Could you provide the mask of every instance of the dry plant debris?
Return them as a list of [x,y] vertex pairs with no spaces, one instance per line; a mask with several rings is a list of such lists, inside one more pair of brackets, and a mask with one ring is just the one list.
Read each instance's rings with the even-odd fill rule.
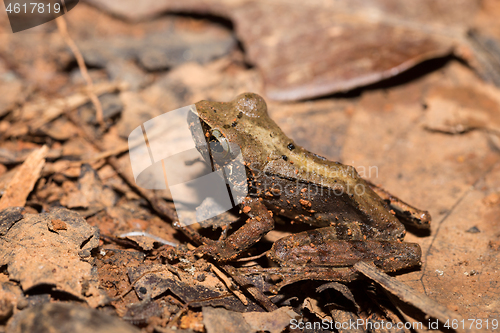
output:
[[210,272],[210,265],[207,265],[209,270],[189,265],[188,267],[174,268],[162,265],[152,265],[128,269],[130,281],[134,281],[134,288],[140,300],[153,299],[166,292],[170,291],[185,303],[195,306],[211,305],[214,306],[222,306],[232,310],[243,312],[261,310],[258,306],[253,303],[244,304],[240,299],[236,297],[232,291],[227,288],[217,275]]
[[97,310],[88,308],[74,303],[69,304],[61,303],[45,303],[47,304],[38,305],[21,312],[14,317],[7,328],[8,332],[16,333],[27,332],[44,332],[48,331],[56,333],[70,332],[81,333],[92,331],[98,333],[135,333],[140,332],[140,330],[118,318]]
[[[313,324],[325,320],[341,323],[363,320],[370,323],[427,322],[426,315],[470,319],[499,320],[500,178],[500,88],[488,82],[499,83],[500,7],[496,0],[424,1],[413,4],[389,0],[351,1],[223,1],[167,0],[119,1],[86,0],[65,16],[66,38],[53,21],[33,29],[34,33],[10,34],[3,15],[0,22],[0,331],[16,332],[33,327],[64,331],[73,330],[136,332],[222,332],[293,331],[291,319]],[[327,281],[301,281],[278,288],[279,278],[241,275],[238,270],[273,266],[263,255],[276,239],[302,229],[281,223],[243,256],[248,260],[219,263],[192,255],[195,243],[172,226],[175,216],[169,190],[149,191],[134,185],[126,138],[132,129],[160,114],[202,100],[228,101],[246,90],[266,95],[270,115],[296,143],[327,158],[355,166],[360,174],[414,205],[430,211],[434,221],[429,234],[410,230],[405,240],[419,243],[423,251],[423,267],[389,279],[394,287],[403,283],[417,299],[385,293],[380,276],[346,285]],[[227,221],[245,222],[236,215],[227,211],[215,230],[198,230],[215,239]],[[85,76],[76,65],[79,52],[89,67]],[[438,313],[428,307],[433,301],[448,308]],[[329,95],[320,99],[283,103],[276,100],[294,100]],[[103,115],[96,112],[94,96],[99,99]],[[75,43],[77,51],[67,48],[68,35]],[[414,308],[423,299],[427,307]],[[367,332],[362,327],[352,332]]]
[[[57,209],[48,214],[26,214],[12,225],[0,238],[0,246],[3,250],[0,259],[0,266],[6,265],[9,278],[20,282],[21,288],[25,291],[44,285],[52,286],[55,291],[65,292],[75,297],[86,301],[90,306],[95,307],[104,302],[105,296],[99,289],[96,271],[88,261],[91,257],[91,250],[98,246],[99,236],[98,229],[90,226],[79,214],[65,209]],[[11,208],[9,216],[13,213]],[[11,222],[13,218],[7,217]]]
[[1,198],[0,199],[0,210],[13,206],[24,206],[26,202],[26,199],[40,176],[40,173],[45,163],[45,158],[48,148],[45,146],[31,153],[24,162],[10,181]]
[[[435,1],[429,0],[403,5],[398,0],[379,0],[361,1],[343,0],[332,3],[327,1],[262,1],[224,0],[208,2],[198,0],[160,1],[144,1],[139,7],[132,1],[126,1],[119,4],[102,0],[88,0],[93,4],[109,12],[131,20],[139,20],[156,15],[163,10],[200,12],[223,16],[234,23],[236,33],[247,49],[247,59],[261,69],[265,82],[267,96],[277,100],[294,100],[315,97],[352,89],[394,76],[422,61],[455,53],[461,56],[486,77],[500,86],[500,58],[498,52],[491,57],[491,50],[498,47],[490,31],[498,32],[499,25],[489,15],[482,15],[484,10],[498,9],[491,1],[482,3],[475,0],[462,0],[459,7],[454,1],[444,0]],[[467,30],[478,27],[482,33],[480,46],[468,39]]]
[[272,333],[277,333],[282,332],[285,327],[289,325],[290,321],[299,317],[290,307],[283,307],[271,312],[251,312],[241,313],[218,308],[204,307],[202,312],[203,314],[203,321],[205,325],[207,333],[229,332],[246,333],[261,331],[268,331]]

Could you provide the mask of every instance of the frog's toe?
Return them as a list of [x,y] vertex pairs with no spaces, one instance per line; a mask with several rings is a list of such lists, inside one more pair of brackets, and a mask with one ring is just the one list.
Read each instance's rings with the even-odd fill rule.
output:
[[234,259],[237,255],[237,254],[223,246],[222,246],[216,242],[212,243],[199,246],[196,250],[196,252],[209,255],[218,261],[228,261]]
[[374,261],[375,265],[385,271],[393,271],[420,266],[422,253],[419,244],[414,243],[382,242],[385,243],[383,247],[385,251],[384,255],[380,256]]

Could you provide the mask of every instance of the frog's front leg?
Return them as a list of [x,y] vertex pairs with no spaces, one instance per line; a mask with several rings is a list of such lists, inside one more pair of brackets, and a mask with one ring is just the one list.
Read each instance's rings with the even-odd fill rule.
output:
[[198,250],[208,254],[221,261],[229,260],[237,256],[238,254],[247,249],[258,241],[266,234],[274,228],[274,221],[271,214],[263,203],[257,198],[246,197],[241,205],[242,211],[250,217],[244,225],[226,238],[216,241],[210,241],[198,248]]
[[431,217],[429,212],[416,208],[406,203],[397,197],[388,192],[384,189],[366,180],[365,181],[368,186],[380,197],[389,204],[390,208],[394,210],[398,219],[405,224],[413,226],[422,229],[429,229],[430,227]]
[[394,271],[420,265],[421,251],[419,244],[396,241],[390,241],[355,239],[338,239],[335,227],[325,227],[295,234],[285,237],[275,242],[269,254],[270,258],[280,263],[281,266],[315,266],[346,267],[351,266],[360,261],[367,261],[372,262],[384,271]]

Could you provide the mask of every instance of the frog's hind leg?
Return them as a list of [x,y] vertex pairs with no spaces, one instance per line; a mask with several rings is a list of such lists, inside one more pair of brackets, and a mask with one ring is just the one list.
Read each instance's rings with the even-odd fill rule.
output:
[[394,210],[398,219],[405,224],[413,226],[422,229],[429,229],[430,227],[431,217],[429,212],[416,208],[408,204],[397,197],[391,194],[382,188],[366,180],[365,181],[368,186],[381,198],[389,204],[390,208]]
[[347,239],[339,239],[336,227],[324,227],[295,234],[282,238],[274,243],[268,255],[272,259],[278,262],[283,266],[292,266],[349,267],[360,261],[372,262],[384,271],[394,271],[420,265],[421,251],[419,244],[394,241]]
[[363,239],[355,232],[348,234],[339,234],[336,227],[332,226],[302,232],[282,238],[275,242],[268,254],[269,258],[279,263],[281,267],[265,268],[258,268],[250,267],[238,269],[239,274],[261,274],[267,276],[279,276],[282,280],[275,286],[278,290],[284,286],[302,280],[319,280],[343,282],[349,282],[361,277],[352,266],[359,261],[364,261],[373,263],[384,272],[390,272],[420,265],[421,250],[418,244],[395,241],[384,241],[372,239]]
[[267,268],[245,267],[237,269],[237,274],[246,276],[251,275],[262,275],[268,277],[274,277],[279,276],[282,280],[275,285],[271,287],[269,291],[277,293],[282,287],[299,281],[308,280],[314,280],[333,281],[345,283],[351,282],[360,278],[360,274],[352,267],[309,267],[279,267]]

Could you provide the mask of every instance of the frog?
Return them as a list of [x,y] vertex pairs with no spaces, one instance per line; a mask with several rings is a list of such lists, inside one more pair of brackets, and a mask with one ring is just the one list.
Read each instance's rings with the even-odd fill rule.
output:
[[200,121],[202,128],[203,136],[193,134],[193,139],[199,143],[204,140],[226,157],[231,156],[232,147],[238,147],[242,157],[246,176],[246,196],[241,200],[239,213],[248,217],[244,225],[228,235],[227,228],[217,241],[200,235],[189,229],[187,232],[201,244],[197,249],[199,253],[208,255],[221,262],[235,260],[243,251],[247,250],[275,227],[275,217],[281,216],[293,222],[308,223],[313,229],[289,235],[275,241],[267,255],[278,267],[255,269],[246,269],[246,274],[263,273],[287,275],[289,282],[307,278],[315,278],[349,282],[357,277],[352,265],[359,261],[368,261],[387,272],[411,268],[421,264],[421,250],[419,244],[403,242],[406,232],[405,224],[424,229],[430,229],[431,216],[427,211],[418,209],[406,203],[382,188],[361,177],[354,167],[326,159],[303,148],[290,139],[269,116],[266,102],[260,95],[253,93],[242,93],[230,102],[201,101],[196,103],[189,122]]

